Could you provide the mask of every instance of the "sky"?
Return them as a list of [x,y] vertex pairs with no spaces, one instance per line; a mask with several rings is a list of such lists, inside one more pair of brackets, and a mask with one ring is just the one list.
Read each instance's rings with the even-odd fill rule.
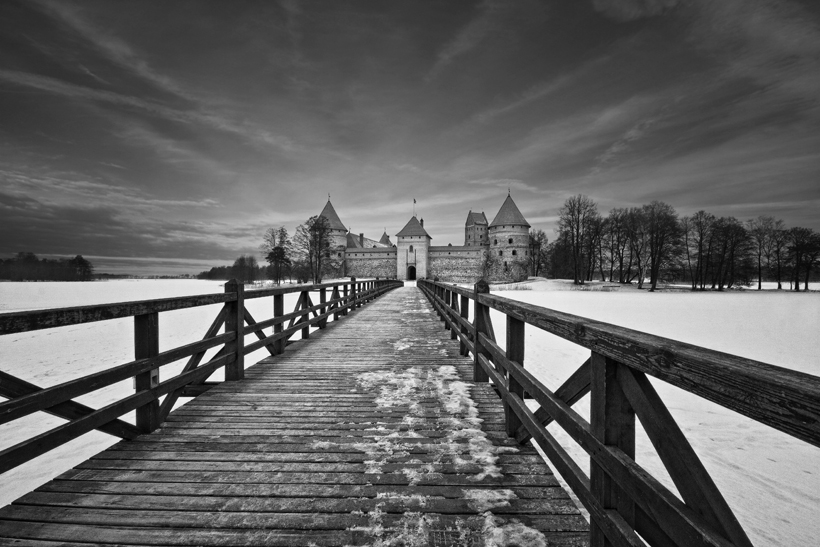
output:
[[283,225],[290,231],[323,209],[328,197],[350,231],[378,239],[384,230],[393,237],[416,212],[437,245],[462,245],[468,210],[484,211],[491,222],[509,192],[530,224],[554,239],[559,207],[573,194],[589,195],[604,215],[611,209],[665,200],[682,216],[702,210],[743,220],[770,214],[790,226],[820,227],[820,2],[791,0],[357,1],[31,1],[0,1],[0,257],[28,251],[43,256],[86,256],[100,272],[147,274],[193,273],[230,262],[241,254],[258,254],[265,230]]

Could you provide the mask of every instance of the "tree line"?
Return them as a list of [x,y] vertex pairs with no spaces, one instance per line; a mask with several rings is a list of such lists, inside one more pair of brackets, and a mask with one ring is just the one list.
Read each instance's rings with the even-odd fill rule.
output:
[[555,278],[568,278],[579,284],[596,279],[620,283],[636,283],[640,289],[648,282],[650,291],[655,290],[659,282],[686,282],[694,290],[722,290],[755,283],[760,290],[764,280],[775,281],[779,290],[787,283],[792,290],[799,291],[801,282],[806,291],[820,260],[820,234],[809,228],[785,226],[783,221],[767,215],[743,222],[734,217],[718,217],[703,210],[681,218],[670,204],[656,201],[637,207],[612,209],[607,216],[601,215],[595,202],[587,196],[577,195],[566,200],[559,212],[559,223],[556,240],[550,244],[541,230],[531,232],[531,270],[536,275],[543,274]]
[[242,255],[235,260],[232,266],[213,267],[198,274],[197,278],[219,280],[234,278],[241,282],[250,283],[258,280],[269,279],[280,285],[285,279],[302,283],[308,282],[319,283],[326,275],[337,276],[341,275],[341,261],[335,256],[331,243],[331,230],[327,219],[321,216],[313,216],[297,228],[292,239],[285,227],[269,228],[264,235],[260,250],[268,266],[260,264],[253,255]]
[[22,252],[11,258],[0,260],[0,279],[15,281],[89,281],[94,279],[94,268],[91,262],[78,255],[70,259],[39,259],[34,253]]

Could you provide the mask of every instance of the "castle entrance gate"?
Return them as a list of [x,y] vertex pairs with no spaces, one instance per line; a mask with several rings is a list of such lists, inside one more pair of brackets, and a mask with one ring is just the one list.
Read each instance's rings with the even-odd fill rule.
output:
[[407,271],[407,279],[410,280],[416,280],[416,267],[411,265],[412,266],[408,266]]

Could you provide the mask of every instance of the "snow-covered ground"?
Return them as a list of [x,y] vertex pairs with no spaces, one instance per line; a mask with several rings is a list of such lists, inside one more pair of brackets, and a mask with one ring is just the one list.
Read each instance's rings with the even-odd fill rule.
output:
[[[606,291],[603,284],[593,284],[592,290],[580,291],[562,281],[538,281],[527,284],[528,290],[493,291],[507,297],[668,337],[820,376],[820,362],[817,357],[820,340],[820,293],[742,290],[719,293],[663,292],[650,293],[627,287]],[[813,545],[820,536],[820,450],[658,381],[654,384],[756,545]],[[0,337],[0,369],[41,386],[49,386],[133,359],[132,319],[123,319]],[[92,283],[0,283],[0,312],[223,292],[223,282],[188,280],[122,280]],[[111,436],[92,432],[38,459],[0,476],[0,507],[116,442]],[[587,350],[528,326],[525,364],[554,389],[589,355]],[[160,314],[161,351],[200,339],[216,314],[219,306],[212,306]],[[0,426],[0,450],[63,422],[58,418],[40,414]],[[638,439],[638,461],[671,488],[671,484],[645,435]],[[96,408],[133,392],[130,380],[79,399]],[[271,298],[246,301],[257,321],[271,317]],[[504,319],[493,311],[493,320],[498,340],[504,341]],[[181,367],[182,363],[161,368],[161,378],[169,378]],[[586,469],[589,459],[577,446],[571,452]],[[577,403],[575,408],[588,417],[588,398]],[[297,294],[286,296],[286,313],[294,307]],[[265,356],[264,350],[247,358],[250,364]],[[552,426],[568,448],[576,446]]]
[[[134,357],[133,340],[133,319],[127,318],[4,336],[0,336],[0,370],[42,387],[47,387],[131,361]],[[195,280],[114,280],[103,282],[81,283],[42,282],[38,283],[0,282],[0,312],[75,306],[224,292],[224,282]],[[73,467],[116,442],[115,438],[103,433],[92,432],[0,476],[0,506],[5,505],[55,476]],[[218,313],[220,304],[159,314],[160,352],[200,340]],[[64,423],[62,419],[43,413],[38,413],[0,426],[0,450]],[[76,399],[97,409],[133,393],[132,381],[127,380]],[[258,322],[270,318],[273,310],[272,297],[246,300],[246,307]],[[160,368],[160,380],[174,377],[184,365],[184,360]],[[246,356],[246,365],[262,360],[267,353],[265,348]],[[285,313],[290,312],[295,305],[299,293],[285,294]],[[212,376],[214,381],[225,377],[220,369]],[[133,424],[134,418],[131,412],[123,417]],[[246,337],[246,344],[257,339],[254,335]],[[207,354],[206,359],[216,352],[216,347]]]
[[[652,293],[626,288],[612,292],[572,290],[568,283],[557,281],[529,283],[530,290],[492,291],[498,295],[675,339],[820,376],[820,293],[759,292],[748,290],[717,293],[666,292]],[[815,545],[820,534],[820,450],[787,435],[659,381],[652,381],[755,545]],[[528,325],[525,364],[549,387],[554,389],[589,356],[589,351]],[[637,440],[638,462],[674,491],[674,487],[642,430]],[[556,426],[550,428],[588,473],[588,456]],[[491,312],[497,338],[503,346],[505,326],[502,314]],[[588,420],[589,401],[588,396],[574,406]]]

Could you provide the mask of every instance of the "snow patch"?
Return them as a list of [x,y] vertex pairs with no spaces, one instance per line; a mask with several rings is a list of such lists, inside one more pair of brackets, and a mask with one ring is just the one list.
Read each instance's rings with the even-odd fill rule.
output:
[[462,494],[467,501],[470,508],[478,512],[483,513],[491,509],[510,506],[510,501],[518,498],[512,490],[506,489],[497,490],[479,489],[465,489]]
[[542,533],[515,520],[507,524],[503,524],[503,520],[496,517],[489,511],[484,514],[484,525],[482,530],[485,547],[506,547],[514,545],[516,546],[537,547],[547,547],[548,543],[545,537]]

